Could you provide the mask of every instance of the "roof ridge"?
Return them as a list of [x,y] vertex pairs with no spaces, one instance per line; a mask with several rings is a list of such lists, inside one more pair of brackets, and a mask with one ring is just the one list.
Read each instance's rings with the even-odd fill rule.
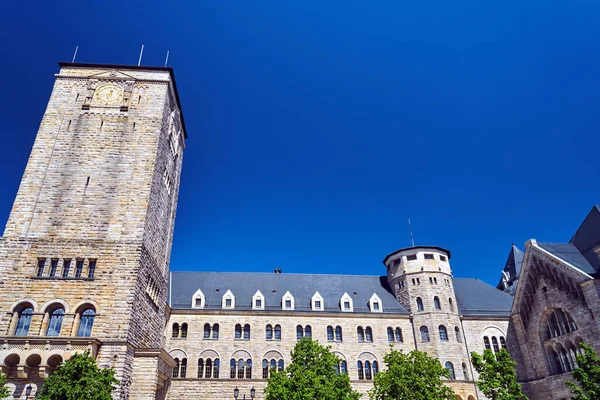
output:
[[[257,274],[270,275],[277,275],[271,272],[247,271],[175,271],[171,270],[170,272],[175,273],[185,273],[208,274],[252,274],[259,275]],[[385,275],[376,275],[354,274],[323,273],[282,273],[281,276],[288,276],[299,275],[306,276],[311,275],[328,276],[332,275],[339,276],[362,277],[371,278],[378,278],[385,277]]]

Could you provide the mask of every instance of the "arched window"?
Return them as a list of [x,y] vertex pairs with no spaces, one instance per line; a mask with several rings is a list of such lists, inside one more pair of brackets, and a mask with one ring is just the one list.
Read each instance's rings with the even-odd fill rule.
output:
[[236,360],[232,358],[230,361],[230,377],[231,379],[235,379],[237,375],[236,373],[237,365]]
[[269,370],[272,371],[276,371],[277,365],[277,363],[275,359],[271,359],[270,362]]
[[465,380],[469,380],[468,369],[467,370],[467,365],[464,361],[462,364],[463,375]]
[[181,326],[181,338],[187,338],[188,329],[188,325],[187,323],[183,323]]
[[284,363],[283,359],[280,359],[278,362],[278,371],[280,372],[284,370]]
[[187,368],[187,358],[183,358],[181,361],[181,366],[179,376],[181,378],[186,378]]
[[212,376],[212,361],[209,357],[206,361],[206,369],[205,374],[206,378],[211,378]]
[[77,333],[77,336],[82,337],[90,337],[96,314],[94,309],[89,308],[80,313],[79,325]]
[[362,327],[360,325],[357,329],[358,341],[360,342],[364,342],[364,331]]
[[342,341],[343,339],[342,334],[342,330],[341,326],[336,326],[335,333],[336,342],[337,341]]
[[235,339],[241,339],[242,337],[242,329],[241,324],[236,324],[235,327]]
[[270,324],[266,326],[266,340],[272,340],[273,338],[273,330],[271,325]]
[[220,363],[220,359],[218,358],[216,358],[214,362],[213,374],[213,378],[217,379],[218,378],[219,378]]
[[252,363],[251,359],[247,359],[246,362],[246,379],[251,379],[252,371]]
[[328,326],[327,329],[327,340],[329,341],[333,341],[334,339],[334,333],[333,328],[332,326]]
[[340,364],[340,372],[345,374],[346,372],[347,374],[347,362],[344,360],[342,360]]
[[500,342],[501,348],[505,349],[506,347],[506,342],[504,337],[502,336],[500,336]]
[[358,379],[360,380],[364,380],[363,362],[359,361],[357,363]]
[[455,380],[456,378],[454,368],[452,363],[450,362],[446,362],[444,367],[450,371],[450,378],[451,380]]
[[64,316],[64,308],[58,307],[51,312],[49,318],[48,326],[46,336],[59,336]]
[[219,338],[219,324],[215,323],[216,324],[213,324],[212,338],[216,340],[217,339]]
[[436,310],[441,310],[441,304],[439,299],[436,295],[434,298],[434,306]]
[[484,339],[484,343],[485,349],[491,349],[489,338],[486,336],[484,336],[483,341]]
[[204,339],[208,339],[210,338],[210,334],[211,328],[209,323],[205,323],[204,326],[203,337]]
[[372,329],[371,327],[366,327],[365,330],[365,340],[368,342],[373,342],[373,338]]
[[449,298],[449,307],[451,312],[454,312],[454,307],[453,303],[452,298]]
[[310,325],[306,325],[305,330],[305,337],[311,338],[312,336],[312,329]]
[[275,328],[275,339],[276,341],[280,341],[281,339],[281,327],[280,325],[276,325]]
[[297,325],[296,332],[297,330],[297,340],[301,340],[303,337],[303,329],[301,325]]
[[448,341],[447,329],[446,328],[444,325],[440,325],[438,328],[440,340],[443,341]]
[[179,325],[178,323],[174,323],[172,326],[172,338],[178,338],[179,336]]
[[401,328],[397,327],[395,330],[395,335],[397,343],[398,342],[403,342],[403,339],[402,332]]
[[416,298],[417,310],[418,311],[424,311],[424,308],[422,298],[418,297]]
[[577,325],[569,313],[560,308],[555,308],[545,313],[545,318],[542,318],[542,326],[545,333],[543,340],[545,340],[567,334],[577,330]]
[[394,342],[394,332],[392,328],[390,327],[387,328],[388,342]]
[[242,379],[244,378],[245,366],[245,361],[242,359],[238,359],[237,367],[238,369],[237,373],[237,377],[238,379]]
[[245,324],[244,327],[244,338],[245,340],[249,340],[250,338],[250,326],[249,324]]
[[269,378],[269,365],[268,360],[264,359],[263,358],[262,365],[262,378],[265,379]]
[[180,362],[178,358],[175,358],[174,360],[176,364],[175,365],[173,368],[172,374],[172,378],[178,378],[179,376]]
[[494,352],[497,353],[500,351],[497,338],[496,337],[492,337],[492,343]]
[[373,375],[374,377],[378,372],[378,363],[377,361],[373,361],[372,365]]
[[460,331],[461,330],[457,327],[455,327],[455,333],[457,342],[462,342],[462,337]]
[[421,326],[420,328],[421,340],[424,342],[429,342],[430,340],[428,328],[425,326]]
[[198,361],[198,369],[197,376],[200,380],[201,379],[205,376],[203,376],[204,370],[204,360],[201,358],[199,358]]
[[371,365],[369,361],[366,361],[365,364],[365,376],[366,380],[372,380],[372,378]]

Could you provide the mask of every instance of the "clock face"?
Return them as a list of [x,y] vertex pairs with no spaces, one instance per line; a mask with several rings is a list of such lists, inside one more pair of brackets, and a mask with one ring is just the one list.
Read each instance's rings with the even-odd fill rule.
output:
[[104,106],[115,106],[120,105],[123,99],[123,90],[120,86],[113,84],[106,84],[97,88],[94,95],[94,98],[96,102]]

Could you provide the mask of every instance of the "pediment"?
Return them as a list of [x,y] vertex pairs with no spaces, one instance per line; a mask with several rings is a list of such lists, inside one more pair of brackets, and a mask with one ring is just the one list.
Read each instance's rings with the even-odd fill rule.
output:
[[135,80],[136,78],[131,75],[115,69],[111,70],[105,71],[95,74],[91,75],[87,78],[93,79],[114,80]]

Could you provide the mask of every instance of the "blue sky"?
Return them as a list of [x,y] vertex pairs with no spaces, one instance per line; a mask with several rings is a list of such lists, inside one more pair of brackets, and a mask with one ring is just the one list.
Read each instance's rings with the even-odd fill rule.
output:
[[0,160],[0,224],[7,218],[57,71],[56,61],[70,61],[77,44],[79,62],[136,64],[141,44],[145,44],[143,65],[163,65],[167,49],[177,78],[189,135],[186,152],[171,265],[174,270],[266,271],[383,274],[382,258],[396,249],[410,246],[406,217],[411,216],[416,243],[450,248],[455,277],[475,276],[495,285],[513,241],[519,246],[532,237],[542,241],[567,241],[600,196],[598,150],[600,143],[600,4],[596,1],[360,1],[173,1],[147,1],[27,2],[0,3],[2,50],[0,112],[5,152]]

